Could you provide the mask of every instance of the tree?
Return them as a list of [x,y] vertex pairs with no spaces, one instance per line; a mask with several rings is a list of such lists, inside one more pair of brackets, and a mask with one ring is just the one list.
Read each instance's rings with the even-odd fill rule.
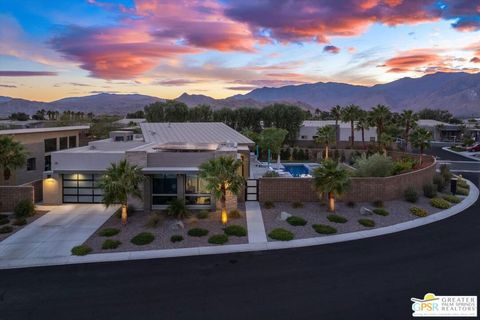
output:
[[305,119],[305,112],[301,108],[297,106],[276,103],[266,107],[261,111],[261,119],[264,123],[264,127],[274,127],[287,130],[288,133],[287,140],[294,141],[297,137],[300,127]]
[[4,180],[9,180],[11,175],[11,171],[20,168],[24,166],[27,160],[28,153],[22,144],[18,142],[13,140],[12,136],[0,136],[0,166],[3,170]]
[[12,113],[9,117],[9,120],[20,121],[26,121],[30,119],[30,116],[27,114],[23,112],[14,112],[16,113]]
[[338,136],[338,123],[342,116],[342,112],[343,110],[341,106],[339,105],[337,105],[331,109],[330,112],[331,115],[335,121],[335,128],[336,132],[335,139],[335,143],[338,144],[338,140],[337,142]]
[[242,162],[230,156],[222,156],[217,158],[211,159],[200,165],[199,177],[205,180],[207,184],[207,189],[214,193],[217,199],[220,198],[222,213],[222,223],[227,224],[226,198],[227,192],[237,195],[240,193],[245,183],[245,178],[238,172],[242,165]]
[[189,110],[189,121],[196,122],[209,122],[213,120],[213,113],[209,105],[199,105],[195,107],[194,107]]
[[164,106],[162,102],[156,102],[145,106],[144,111],[146,121],[151,122],[164,122]]
[[354,146],[354,142],[355,138],[354,137],[355,131],[355,127],[354,122],[358,119],[361,112],[361,110],[359,106],[354,105],[350,105],[350,106],[345,107],[342,112],[342,121],[346,122],[350,122],[351,130],[351,145],[352,149]]
[[374,107],[370,113],[370,117],[372,122],[377,128],[377,137],[380,137],[383,132],[385,131],[385,127],[387,123],[390,119],[391,117],[391,113],[389,108],[383,105],[376,105],[378,106]]
[[165,121],[166,122],[186,122],[188,119],[189,110],[187,105],[184,103],[179,101],[173,100],[169,100],[164,103]]
[[283,144],[288,133],[288,131],[283,129],[273,128],[265,128],[258,137],[258,145],[262,150],[266,150],[270,149],[276,155],[280,156],[280,150]]
[[127,113],[126,118],[129,119],[140,119],[145,118],[145,112],[143,110],[139,110],[131,113]]
[[368,112],[363,110],[362,109],[359,115],[358,120],[356,127],[356,129],[361,131],[362,143],[364,149],[366,149],[365,138],[365,130],[368,130],[370,127],[370,122],[368,116]]
[[430,147],[430,141],[432,137],[432,136],[431,132],[423,128],[416,128],[412,133],[410,137],[411,142],[413,147],[419,149],[420,151],[420,159],[419,163],[421,167],[423,160],[423,154],[425,149]]
[[394,140],[393,136],[390,135],[384,132],[383,132],[379,138],[379,143],[382,149],[383,155],[386,156],[387,152],[387,147],[391,146]]
[[329,149],[329,143],[335,140],[336,126],[335,128],[331,126],[325,126],[323,127],[318,128],[316,135],[315,142],[317,143],[325,146],[325,159],[328,159]]
[[405,141],[405,149],[408,150],[408,147],[409,137],[411,129],[415,127],[418,120],[418,115],[413,112],[415,111],[409,110],[405,110],[400,114],[399,119],[399,123],[404,129],[403,137]]
[[328,204],[328,210],[334,213],[335,209],[335,197],[343,194],[346,190],[350,184],[350,177],[348,173],[345,169],[340,166],[340,164],[332,160],[324,160],[321,166],[320,166],[313,171],[313,180],[314,186],[317,191],[322,194],[327,194],[329,199]]
[[136,165],[131,165],[125,158],[117,164],[113,162],[101,179],[99,186],[103,191],[103,201],[107,208],[108,206],[119,203],[121,206],[121,216],[122,224],[126,226],[127,220],[128,197],[132,197],[142,199],[142,194],[140,188],[140,184],[144,181],[144,176],[142,173],[141,168]]

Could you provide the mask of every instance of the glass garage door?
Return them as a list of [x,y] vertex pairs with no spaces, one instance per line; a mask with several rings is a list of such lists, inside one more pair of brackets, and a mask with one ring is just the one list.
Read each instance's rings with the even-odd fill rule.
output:
[[63,203],[102,203],[102,190],[98,188],[99,183],[102,175],[90,174],[62,174],[63,186]]

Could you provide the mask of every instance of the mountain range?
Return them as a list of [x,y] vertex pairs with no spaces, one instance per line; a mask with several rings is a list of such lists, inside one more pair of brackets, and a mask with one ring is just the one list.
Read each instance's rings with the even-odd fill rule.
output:
[[[275,88],[263,87],[242,95],[236,95],[223,99],[215,99],[205,95],[192,95],[185,93],[175,99],[191,107],[201,104],[207,104],[216,109],[224,107],[236,108],[246,106],[259,108],[274,102],[285,102],[297,105],[312,111],[316,109],[327,110],[336,105],[342,105],[355,104],[367,109],[379,104],[386,104],[394,111],[400,111],[404,109],[412,109],[416,111],[425,108],[430,108],[447,110],[460,117],[480,116],[480,73],[475,74],[463,73],[442,73],[438,72],[418,78],[404,78],[388,83],[371,86],[363,86],[331,82],[325,83],[321,82],[309,84],[293,85]],[[6,116],[13,112],[35,113],[37,109],[66,110],[125,115],[126,113],[142,109],[145,105],[158,101],[165,101],[161,98],[137,94],[114,94],[103,93],[94,95],[81,97],[71,97],[49,102],[43,102],[7,97],[0,97],[0,116]]]

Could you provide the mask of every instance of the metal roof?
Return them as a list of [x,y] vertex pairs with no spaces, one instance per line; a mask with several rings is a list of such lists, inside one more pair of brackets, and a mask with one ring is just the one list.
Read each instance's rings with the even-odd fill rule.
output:
[[0,130],[0,135],[8,135],[29,134],[35,133],[56,132],[61,131],[82,130],[87,130],[91,127],[87,126],[65,126],[61,127],[57,127],[39,128],[32,128],[16,129]]
[[223,123],[219,122],[188,122],[184,123],[139,123],[145,140],[147,143],[154,142],[159,144],[168,143],[216,143],[233,142],[239,144],[254,144],[254,142],[235,130]]

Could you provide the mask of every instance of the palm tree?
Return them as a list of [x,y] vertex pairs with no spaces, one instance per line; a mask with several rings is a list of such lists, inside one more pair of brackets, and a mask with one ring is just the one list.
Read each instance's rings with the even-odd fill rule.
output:
[[142,199],[142,193],[140,189],[140,185],[144,178],[140,167],[135,165],[131,165],[128,161],[124,159],[117,164],[113,162],[101,179],[99,186],[103,191],[103,201],[107,208],[108,207],[113,204],[121,203],[121,216],[122,224],[126,226],[127,220],[128,197],[132,197]]
[[220,198],[222,212],[221,217],[223,225],[227,223],[226,196],[228,191],[234,195],[238,195],[245,183],[245,178],[238,172],[242,165],[241,160],[237,160],[230,156],[222,156],[217,158],[211,159],[204,163],[200,166],[199,177],[203,179],[207,182],[207,189],[214,193],[217,199]]
[[405,110],[400,114],[399,118],[399,122],[402,127],[404,127],[404,131],[405,149],[408,150],[408,147],[409,137],[411,129],[415,127],[419,117],[418,116],[414,111],[410,110]]
[[370,114],[371,119],[377,128],[377,137],[381,137],[381,135],[385,130],[386,123],[390,120],[391,115],[391,111],[390,110],[387,106],[381,105],[377,105],[377,106],[373,108]]
[[336,211],[335,210],[335,197],[341,195],[345,192],[348,187],[350,183],[350,177],[347,171],[343,168],[336,162],[332,160],[325,160],[320,167],[316,168],[313,172],[313,180],[314,186],[317,191],[322,194],[326,193],[328,196],[328,210],[332,212]]
[[362,141],[363,149],[366,149],[365,138],[365,130],[368,130],[370,127],[370,122],[368,116],[368,112],[363,110],[362,110],[359,115],[359,118],[356,126],[356,130],[360,130],[361,132]]
[[336,129],[335,143],[338,144],[338,140],[337,142],[338,136],[338,123],[341,118],[343,108],[339,105],[337,105],[330,110],[331,115],[335,120],[335,131]]
[[333,141],[335,136],[336,128],[337,127],[333,128],[332,126],[326,126],[318,128],[316,135],[315,142],[318,144],[325,145],[325,159],[328,159],[329,149],[329,143]]
[[350,106],[345,107],[342,112],[342,121],[346,122],[350,122],[351,130],[351,146],[353,149],[354,145],[354,139],[355,127],[354,122],[359,119],[358,118],[361,112],[361,110],[359,106],[354,105],[350,105]]
[[391,146],[394,140],[393,136],[390,135],[384,132],[383,132],[380,137],[379,139],[379,143],[382,149],[383,155],[386,156],[387,154],[387,147]]
[[419,128],[415,129],[410,136],[411,143],[414,148],[418,148],[420,151],[420,159],[419,163],[421,167],[423,160],[423,154],[425,149],[430,147],[430,141],[432,137],[432,136],[431,132],[423,128]]
[[3,175],[5,181],[9,180],[11,175],[11,171],[20,168],[24,166],[27,160],[28,153],[22,144],[18,142],[13,140],[12,136],[0,136],[0,166],[3,170]]

